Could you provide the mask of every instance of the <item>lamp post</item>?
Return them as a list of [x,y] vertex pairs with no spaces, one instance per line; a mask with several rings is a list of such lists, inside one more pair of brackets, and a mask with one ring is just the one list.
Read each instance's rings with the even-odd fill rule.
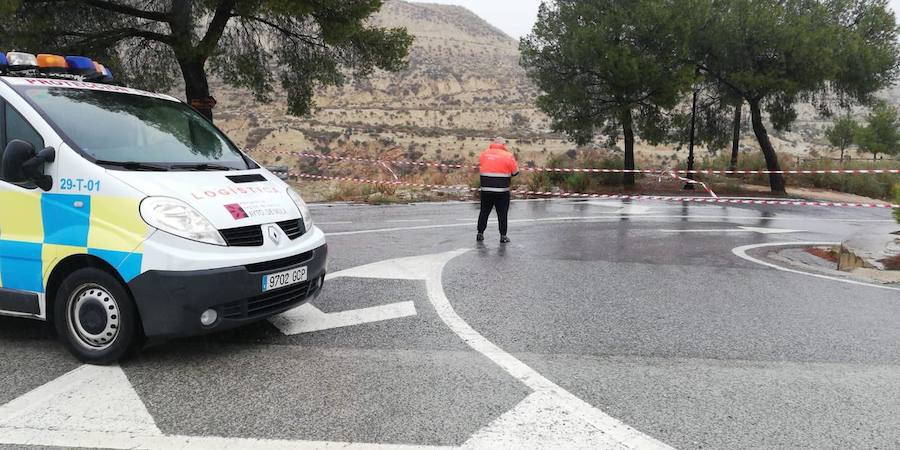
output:
[[[696,117],[697,103],[699,91],[699,86],[695,85],[693,91],[692,105],[691,120],[689,142],[689,153],[687,163],[687,171],[686,178],[694,180],[695,176],[693,172],[694,168],[694,146],[696,122]],[[695,184],[687,182],[684,186],[684,190],[695,190]]]

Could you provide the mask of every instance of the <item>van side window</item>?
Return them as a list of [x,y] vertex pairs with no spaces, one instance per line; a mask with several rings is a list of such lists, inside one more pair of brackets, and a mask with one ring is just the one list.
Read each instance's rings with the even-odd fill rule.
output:
[[5,141],[2,146],[5,147],[11,140],[18,139],[31,143],[37,151],[44,148],[44,142],[42,138],[30,124],[14,109],[9,104],[5,104],[4,109],[5,122],[4,125],[5,131],[4,135]]

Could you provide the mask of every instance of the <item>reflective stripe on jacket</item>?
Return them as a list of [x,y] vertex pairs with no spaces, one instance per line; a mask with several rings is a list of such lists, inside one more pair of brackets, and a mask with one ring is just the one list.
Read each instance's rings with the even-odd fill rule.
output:
[[518,167],[514,156],[506,149],[505,145],[494,143],[485,151],[480,155],[480,168],[481,190],[488,192],[506,192],[510,191],[511,177],[518,174]]

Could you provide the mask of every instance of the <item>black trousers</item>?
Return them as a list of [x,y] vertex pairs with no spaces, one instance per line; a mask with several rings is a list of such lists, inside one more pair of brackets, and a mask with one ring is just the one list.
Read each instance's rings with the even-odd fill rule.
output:
[[486,230],[489,217],[493,209],[496,209],[499,223],[499,230],[502,237],[507,235],[508,214],[510,203],[510,192],[489,192],[483,191],[480,193],[481,207],[478,223],[478,233],[482,233]]

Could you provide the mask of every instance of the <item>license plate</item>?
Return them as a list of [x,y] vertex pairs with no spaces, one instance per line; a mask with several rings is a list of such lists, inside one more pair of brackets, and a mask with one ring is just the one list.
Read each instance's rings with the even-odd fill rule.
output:
[[307,281],[307,266],[296,268],[281,272],[264,275],[262,278],[262,292],[264,292],[289,286],[295,284]]

